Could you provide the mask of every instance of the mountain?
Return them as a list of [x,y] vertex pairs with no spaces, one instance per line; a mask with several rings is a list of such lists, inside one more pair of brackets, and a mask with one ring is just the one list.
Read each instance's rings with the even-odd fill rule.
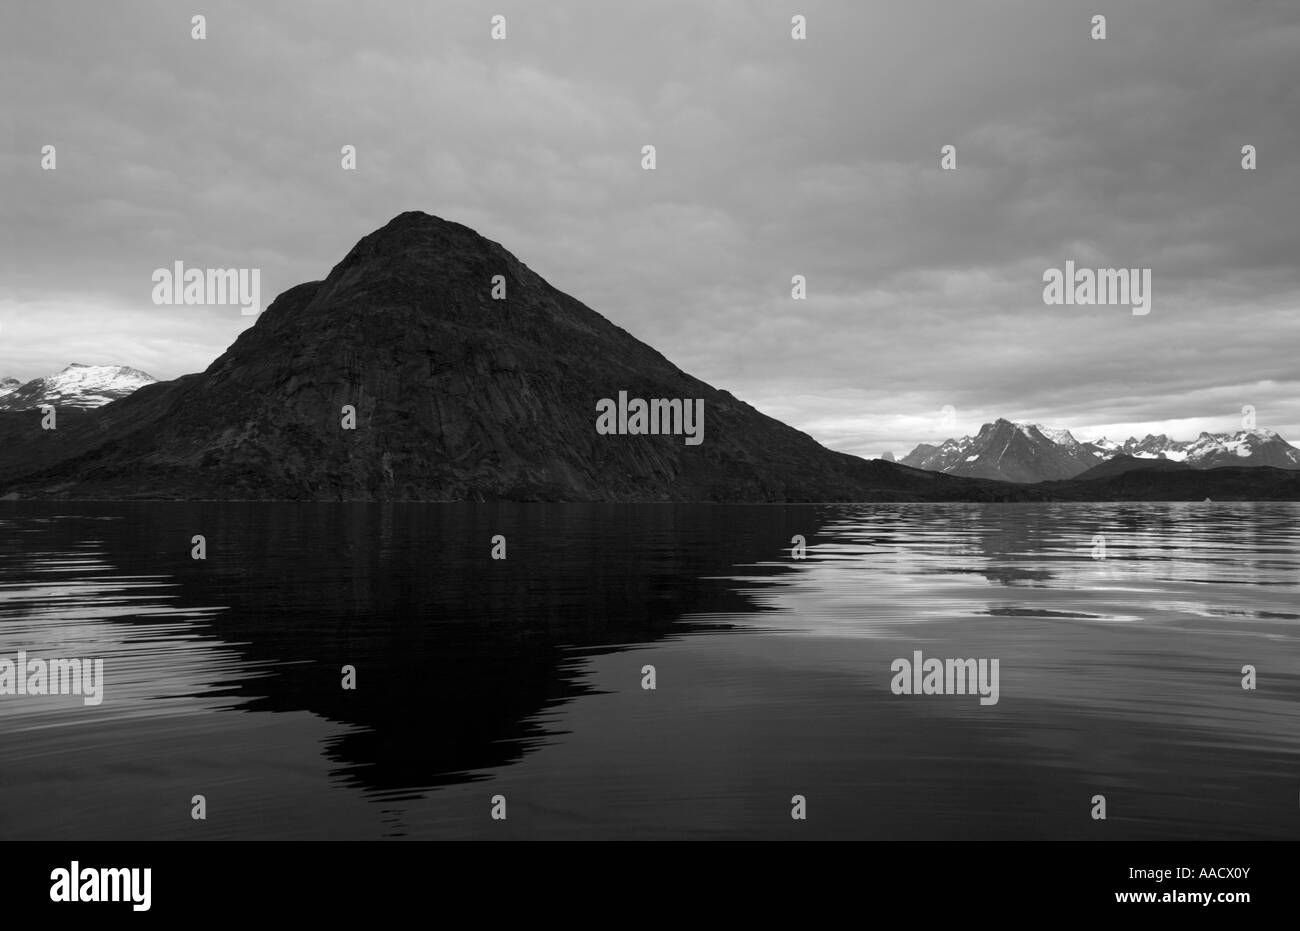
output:
[[[932,473],[830,451],[808,436],[683,372],[657,351],[549,284],[502,247],[463,225],[410,211],[361,239],[324,280],[297,285],[281,294],[205,372],[142,387],[121,401],[63,418],[55,431],[34,430],[30,412],[0,416],[0,492],[11,496],[305,499],[672,501],[997,500],[1033,497],[1025,489]],[[602,434],[597,431],[598,405],[623,393],[629,398],[699,400],[703,405],[702,442],[694,446],[682,435]],[[504,282],[506,300],[492,299],[496,275]],[[355,429],[344,429],[346,408],[355,408]]]
[[0,397],[9,393],[21,385],[18,379],[10,378],[0,378]]
[[1123,444],[1101,437],[1096,440],[1083,442],[1083,448],[1097,457],[1103,459],[1119,454],[1123,454]]
[[1282,468],[1300,468],[1300,450],[1292,446],[1274,431],[1253,429],[1221,434],[1201,433],[1197,439],[1189,441],[1175,441],[1164,434],[1147,436],[1141,440],[1131,438],[1121,444],[1103,439],[1084,445],[1104,456],[1123,455],[1138,458],[1184,461],[1195,468],[1212,468],[1221,466],[1264,465]]
[[1166,434],[1154,435],[1149,434],[1141,440],[1131,437],[1117,448],[1116,453],[1137,458],[1163,458],[1181,461],[1185,456],[1181,444],[1170,439]]
[[947,474],[1022,483],[1072,478],[1101,461],[1096,455],[1086,449],[1067,431],[1050,431],[1035,424],[1015,423],[1001,419],[983,426],[977,435],[948,440],[940,446],[922,444],[901,460],[902,464]]
[[131,394],[145,385],[156,383],[156,379],[137,369],[114,365],[88,365],[73,363],[55,375],[30,381],[0,395],[0,411],[36,410],[43,405],[52,405],[58,408],[90,408],[102,406]]
[[1134,470],[1189,470],[1193,467],[1186,463],[1160,458],[1140,458],[1122,454],[1111,457],[1075,477],[1080,481],[1089,481],[1116,476]]
[[1112,458],[1182,462],[1195,469],[1207,469],[1225,466],[1269,466],[1287,469],[1300,469],[1300,452],[1271,430],[1251,430],[1230,434],[1202,434],[1194,441],[1176,441],[1163,434],[1129,439],[1120,443],[1103,438],[1081,443],[1068,431],[1000,420],[983,426],[978,436],[950,439],[940,446],[920,444],[900,462],[915,467],[952,474],[1016,482],[1051,481],[1085,476],[1089,469]]
[[1276,432],[1253,428],[1232,434],[1211,434],[1202,432],[1197,439],[1183,446],[1185,461],[1197,468],[1213,468],[1221,466],[1259,465],[1293,469],[1300,468],[1300,450],[1288,443]]
[[[1200,503],[1208,499],[1216,503],[1235,501],[1300,501],[1300,470],[1260,466],[1219,467],[1200,469],[1169,461],[1147,460],[1145,464],[1130,468],[1121,468],[1116,472],[1056,482],[1044,482],[1034,486],[1054,501],[1180,501]],[[1102,470],[1111,463],[1103,463]]]

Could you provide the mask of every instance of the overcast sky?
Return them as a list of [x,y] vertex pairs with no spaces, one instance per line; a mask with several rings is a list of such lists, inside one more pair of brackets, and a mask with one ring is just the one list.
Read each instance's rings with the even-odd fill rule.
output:
[[[871,456],[966,433],[999,416],[1072,428],[1080,438],[1237,429],[1243,404],[1255,406],[1259,423],[1300,444],[1300,4],[1293,0],[822,2],[312,2],[43,2],[3,4],[3,282],[0,286],[0,377],[37,378],[73,362],[130,364],[163,379],[206,368],[252,320],[233,307],[153,306],[151,271],[172,265],[261,268],[263,306],[286,287],[323,277],[357,240],[404,210],[418,209],[469,225],[690,372],[839,449]],[[1152,268],[1155,295],[1149,316],[1114,306],[1045,306],[1042,273],[1070,259],[1081,266]],[[807,276],[808,300],[790,299],[791,275]],[[357,171],[340,169],[340,147],[357,146]],[[507,16],[507,40],[489,38],[492,14]],[[807,41],[790,39],[793,14],[807,15]],[[957,171],[940,170],[940,148],[956,145]],[[641,145],[657,146],[658,169],[641,170]],[[1106,40],[1090,38],[1094,13],[1108,15]],[[207,16],[207,40],[191,39],[192,14]],[[56,145],[57,169],[41,171],[41,146]],[[1257,146],[1258,169],[1242,171],[1242,145]],[[940,422],[945,404],[957,412],[951,430]]]

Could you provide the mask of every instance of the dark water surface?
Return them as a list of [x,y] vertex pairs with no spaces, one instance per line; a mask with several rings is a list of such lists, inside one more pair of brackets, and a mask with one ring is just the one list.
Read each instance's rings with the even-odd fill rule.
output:
[[[93,708],[75,696],[0,695],[0,839],[566,838],[1167,839],[1300,839],[1300,504],[1198,504],[725,506],[211,504],[7,502],[0,505],[0,656],[103,658],[106,697]],[[918,650],[928,657],[999,659],[999,703],[985,706],[973,695],[894,696],[889,664]],[[507,537],[508,559],[489,559],[493,534]],[[206,535],[208,559],[190,559],[192,535]],[[506,796],[508,820],[491,820],[491,797]],[[207,797],[207,821],[190,819],[193,795]],[[794,794],[807,797],[807,821],[789,817]],[[1107,821],[1089,817],[1095,794],[1107,796]],[[344,664],[357,668],[357,690],[339,687]],[[792,535],[807,537],[807,559],[791,558]],[[1257,667],[1258,689],[1241,688],[1243,665]],[[1106,535],[1106,559],[1092,559],[1094,534]],[[641,688],[644,665],[656,667],[657,689]]]

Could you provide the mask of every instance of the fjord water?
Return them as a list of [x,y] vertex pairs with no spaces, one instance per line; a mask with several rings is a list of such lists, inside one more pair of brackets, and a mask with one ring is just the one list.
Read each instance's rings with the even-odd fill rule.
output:
[[[0,695],[0,836],[6,839],[459,838],[1227,839],[1300,838],[1300,504],[1230,504],[679,506],[6,502],[0,506],[0,656],[103,658],[103,704],[88,707],[76,696]],[[999,659],[999,702],[982,706],[977,695],[893,695],[890,664],[919,650],[925,657]],[[807,821],[791,820],[791,796],[806,797]],[[1242,666],[1257,667],[1258,689],[1242,689]],[[193,796],[206,797],[207,820],[191,820]],[[206,537],[207,560],[191,559],[194,534]],[[1091,819],[1094,795],[1106,796],[1107,820]],[[490,559],[495,534],[506,537],[507,559]],[[506,796],[507,820],[490,818],[495,795]],[[341,689],[343,665],[356,667],[356,689]],[[793,535],[807,538],[807,558],[792,559]],[[657,689],[642,689],[644,666],[654,666]],[[1105,535],[1105,559],[1093,559],[1095,535]]]

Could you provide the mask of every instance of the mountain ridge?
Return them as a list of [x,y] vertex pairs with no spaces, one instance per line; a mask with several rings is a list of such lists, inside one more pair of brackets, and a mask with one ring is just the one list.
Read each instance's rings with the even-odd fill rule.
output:
[[1201,433],[1195,440],[1175,441],[1164,434],[1147,436],[1141,440],[1132,437],[1120,444],[1104,437],[1081,443],[1067,430],[1056,430],[1037,424],[1012,422],[1001,418],[991,424],[984,424],[976,435],[948,439],[942,445],[920,444],[899,462],[941,473],[1024,483],[1080,478],[1097,465],[1117,456],[1185,462],[1194,469],[1271,466],[1286,469],[1300,469],[1300,452],[1272,430],[1253,429],[1221,434]]
[[143,371],[123,365],[89,365],[81,363],[71,363],[57,373],[12,386],[8,391],[0,390],[0,411],[34,410],[44,405],[51,405],[57,408],[90,408],[99,407],[128,396],[139,388],[157,381]]

